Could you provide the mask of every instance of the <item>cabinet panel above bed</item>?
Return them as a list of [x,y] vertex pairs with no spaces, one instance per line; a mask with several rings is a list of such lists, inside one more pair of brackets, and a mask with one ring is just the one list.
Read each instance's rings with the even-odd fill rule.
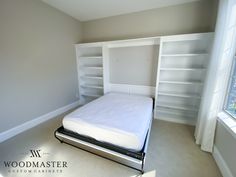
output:
[[152,45],[148,46],[140,46],[130,47],[112,48],[109,50],[110,68],[110,82],[114,84],[124,84],[135,85],[154,86],[155,88],[156,82],[156,72],[159,46],[157,45]]

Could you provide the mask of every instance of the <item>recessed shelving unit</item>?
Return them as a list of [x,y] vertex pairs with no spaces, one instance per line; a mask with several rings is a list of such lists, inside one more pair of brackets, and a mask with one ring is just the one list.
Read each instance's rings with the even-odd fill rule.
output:
[[177,36],[177,39],[173,36],[166,37],[162,37],[160,43],[160,49],[158,63],[158,68],[155,105],[155,117],[160,119],[169,120],[174,120],[178,122],[183,123],[193,124],[197,121],[199,107],[200,105],[204,82],[205,75],[207,70],[208,60],[211,43],[209,36],[202,35],[196,36],[187,35],[185,36]]
[[79,82],[79,100],[80,98],[82,104],[85,104],[103,95],[104,94],[103,89],[103,47],[102,45],[98,43],[98,44],[83,46],[85,45],[80,45],[76,46],[77,59],[77,63]]

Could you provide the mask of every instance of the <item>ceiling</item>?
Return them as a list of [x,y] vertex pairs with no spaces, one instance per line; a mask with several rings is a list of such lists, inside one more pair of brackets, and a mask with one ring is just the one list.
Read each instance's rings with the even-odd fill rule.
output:
[[152,9],[157,8],[180,4],[189,2],[198,1],[200,0],[41,0],[44,2],[48,4],[81,21],[87,21],[101,18],[124,14]]

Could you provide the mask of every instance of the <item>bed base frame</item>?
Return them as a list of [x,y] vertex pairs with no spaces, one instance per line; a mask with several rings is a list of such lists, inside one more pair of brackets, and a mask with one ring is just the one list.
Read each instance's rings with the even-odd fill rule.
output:
[[[146,138],[143,149],[139,152],[137,153],[113,145],[114,147],[115,148],[110,148],[105,146],[101,146],[95,143],[86,140],[86,137],[80,136],[78,138],[78,134],[74,133],[70,133],[74,136],[72,136],[62,127],[58,128],[55,132],[54,134],[57,139],[62,143],[65,143],[76,147],[94,154],[102,157],[116,162],[134,169],[139,171],[144,174],[144,170],[146,155],[147,149],[149,141],[150,134],[152,121],[151,120],[150,125],[149,130],[148,130]],[[115,149],[117,148],[118,150]]]

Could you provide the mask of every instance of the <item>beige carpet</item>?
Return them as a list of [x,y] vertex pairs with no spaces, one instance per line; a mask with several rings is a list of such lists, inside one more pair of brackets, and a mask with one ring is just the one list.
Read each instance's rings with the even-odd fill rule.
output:
[[[35,176],[46,177],[51,176],[60,177],[58,176],[69,177],[128,177],[136,175],[139,175],[139,172],[124,166],[84,151],[65,144],[61,144],[54,138],[53,131],[61,125],[61,118],[64,116],[59,116],[59,117],[49,121],[21,134],[0,144],[0,177],[11,176]],[[145,169],[146,172],[156,170],[157,177],[222,177],[211,154],[202,152],[194,142],[193,133],[194,127],[156,120],[154,120],[152,130],[148,152]],[[9,160],[16,161],[66,161],[68,168],[56,168],[63,171],[51,172],[44,172],[40,171],[36,173],[26,173],[23,171],[12,171],[13,168],[5,168],[3,161],[11,161]],[[39,153],[41,157],[31,157],[30,149],[36,150],[41,149]],[[21,170],[25,168],[17,168]]]

